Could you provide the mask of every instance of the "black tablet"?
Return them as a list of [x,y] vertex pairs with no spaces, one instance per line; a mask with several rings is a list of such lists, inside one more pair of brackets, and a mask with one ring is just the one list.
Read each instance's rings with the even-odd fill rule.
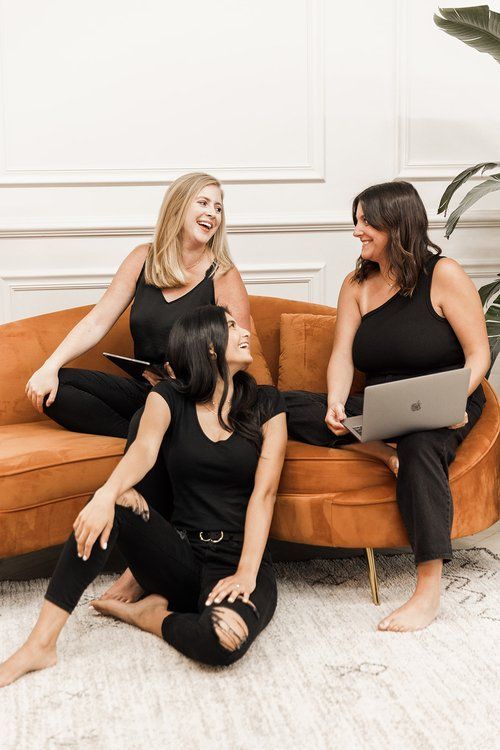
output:
[[105,357],[123,370],[129,375],[135,379],[144,379],[142,375],[143,371],[147,369],[153,372],[162,378],[166,378],[166,372],[160,365],[152,364],[149,362],[110,353],[102,352]]

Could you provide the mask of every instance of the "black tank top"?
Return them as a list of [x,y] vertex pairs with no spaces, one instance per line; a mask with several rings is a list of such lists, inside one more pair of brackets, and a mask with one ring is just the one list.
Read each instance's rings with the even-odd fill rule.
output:
[[[241,533],[244,529],[247,506],[254,487],[256,470],[259,459],[259,450],[235,430],[226,440],[214,442],[205,433],[201,427],[194,402],[189,397],[178,392],[168,379],[160,382],[153,390],[165,399],[171,410],[171,421],[161,448],[173,492],[173,513],[171,521],[177,527],[190,530],[219,530]],[[258,386],[256,400],[252,407],[261,425],[286,410],[281,393],[273,386]]]
[[366,385],[370,385],[464,367],[465,359],[463,349],[449,322],[435,312],[431,302],[430,294],[433,270],[442,256],[429,253],[429,258],[418,280],[412,297],[405,297],[398,292],[386,302],[363,316],[353,342],[353,359],[355,367],[366,374]]
[[144,276],[144,265],[138,279],[130,316],[130,329],[134,344],[134,350],[135,358],[157,364],[162,364],[169,359],[167,351],[170,332],[175,322],[184,314],[200,306],[211,304],[215,304],[215,295],[213,277],[217,265],[215,260],[207,271],[203,280],[190,290],[178,298],[170,302],[166,301],[160,288],[145,283]]

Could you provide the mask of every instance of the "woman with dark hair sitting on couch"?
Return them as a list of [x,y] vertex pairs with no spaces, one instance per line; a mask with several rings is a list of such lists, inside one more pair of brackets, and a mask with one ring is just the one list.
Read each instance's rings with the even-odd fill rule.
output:
[[[28,672],[55,665],[57,637],[88,585],[102,571],[115,542],[147,596],[130,604],[110,598],[93,601],[95,609],[161,637],[186,656],[211,665],[229,665],[242,657],[273,616],[277,600],[276,583],[267,541],[287,440],[283,399],[273,386],[259,386],[244,370],[250,365],[249,334],[220,306],[203,306],[181,318],[172,329],[169,346],[170,360],[178,379],[161,381],[148,396],[136,439],[109,478],[79,514],[54,572],[36,625],[24,645],[0,667],[0,686],[8,684]],[[160,451],[165,457],[174,497],[172,523],[150,507],[137,491],[128,492],[154,464]]]
[[[442,564],[452,557],[450,537],[453,507],[448,478],[448,467],[455,457],[457,448],[480,417],[485,400],[481,384],[490,362],[488,340],[479,296],[471,280],[456,262],[441,255],[441,250],[428,238],[428,221],[423,203],[411,183],[392,182],[370,187],[358,195],[353,202],[354,236],[361,241],[361,253],[354,270],[344,281],[339,298],[334,343],[328,369],[328,394],[320,394],[292,391],[285,393],[290,437],[304,442],[359,451],[381,458],[397,476],[397,501],[414,553],[417,566],[417,586],[412,598],[378,624],[381,630],[406,631],[424,628],[436,617],[439,607]],[[355,367],[366,374],[366,386],[465,367],[471,370],[469,396],[463,421],[447,428],[411,433],[397,439],[397,449],[381,441],[361,444],[352,437],[342,423],[345,418],[363,414],[363,396],[348,397]]]

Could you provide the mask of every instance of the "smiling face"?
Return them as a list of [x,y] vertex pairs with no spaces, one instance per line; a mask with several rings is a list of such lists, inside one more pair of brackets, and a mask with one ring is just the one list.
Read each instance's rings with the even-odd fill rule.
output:
[[361,257],[365,260],[369,260],[378,263],[386,259],[386,250],[389,239],[389,233],[384,230],[379,230],[371,226],[364,215],[362,203],[359,203],[356,212],[356,223],[353,235],[361,241]]
[[228,328],[228,339],[225,356],[228,367],[233,373],[247,368],[253,361],[250,351],[250,333],[245,329],[239,326],[231,315],[226,312],[226,317]]
[[189,250],[195,250],[204,246],[216,233],[221,223],[223,208],[221,190],[216,184],[206,186],[197,194],[188,207],[185,216],[182,233],[183,247]]

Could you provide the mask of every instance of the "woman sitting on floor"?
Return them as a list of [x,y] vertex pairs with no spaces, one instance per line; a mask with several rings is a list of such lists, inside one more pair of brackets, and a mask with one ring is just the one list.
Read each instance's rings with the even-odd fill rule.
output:
[[[480,298],[471,280],[456,262],[441,256],[441,250],[429,240],[427,216],[421,198],[410,183],[392,182],[368,188],[355,198],[353,205],[354,236],[361,240],[361,253],[354,271],[347,276],[340,291],[333,349],[328,368],[328,394],[310,394],[299,391],[285,393],[290,437],[308,443],[350,449],[378,457],[397,475],[397,501],[415,556],[417,567],[417,584],[415,592],[408,602],[379,623],[380,630],[406,631],[424,628],[436,617],[439,607],[442,564],[452,557],[450,537],[453,514],[453,506],[448,479],[448,467],[455,457],[457,448],[480,417],[485,400],[480,383],[490,364],[488,341]],[[345,418],[363,414],[363,396],[348,397],[355,367],[366,373],[366,386],[465,367],[472,370],[464,421],[446,428],[413,433],[397,438],[397,452],[385,442],[358,443],[341,423]]]
[[[183,654],[210,665],[229,665],[241,658],[274,613],[277,599],[276,584],[270,554],[266,546],[286,444],[286,422],[282,397],[273,386],[257,386],[253,378],[244,372],[251,362],[248,333],[220,306],[203,306],[181,318],[172,329],[168,353],[178,379],[161,381],[148,396],[136,439],[109,478],[77,517],[47,590],[39,619],[24,645],[0,666],[0,685],[7,685],[26,673],[56,664],[56,642],[63,627],[88,585],[100,574],[116,542],[133,574],[147,595],[136,603],[126,603],[112,599],[98,599],[92,603],[97,611],[117,618],[163,638]],[[160,450],[164,454],[175,499],[171,523],[149,506],[133,487],[153,465]]]

